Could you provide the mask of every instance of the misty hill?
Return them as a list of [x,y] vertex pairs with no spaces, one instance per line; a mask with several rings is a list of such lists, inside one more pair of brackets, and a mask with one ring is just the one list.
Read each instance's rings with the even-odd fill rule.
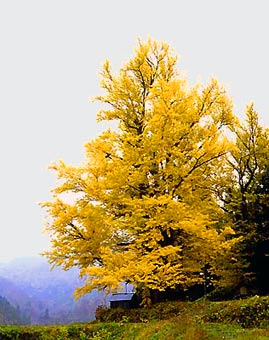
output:
[[24,317],[23,316],[18,308],[14,308],[7,299],[1,296],[0,297],[0,324],[4,325],[17,324],[27,324],[28,320]]
[[7,299],[15,309],[19,309],[24,318],[31,324],[51,324],[60,323],[83,322],[94,319],[96,307],[106,303],[104,294],[94,291],[76,302],[74,301],[73,294],[75,288],[81,285],[78,270],[74,269],[68,271],[64,271],[58,268],[51,270],[50,266],[44,258],[40,257],[28,258],[17,259],[5,264],[0,264],[0,295]]

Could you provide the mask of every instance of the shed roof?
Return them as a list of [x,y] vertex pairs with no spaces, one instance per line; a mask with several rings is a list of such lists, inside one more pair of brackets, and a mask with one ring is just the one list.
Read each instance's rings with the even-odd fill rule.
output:
[[116,294],[112,294],[111,298],[110,296],[110,301],[130,301],[134,295],[134,293],[114,293]]

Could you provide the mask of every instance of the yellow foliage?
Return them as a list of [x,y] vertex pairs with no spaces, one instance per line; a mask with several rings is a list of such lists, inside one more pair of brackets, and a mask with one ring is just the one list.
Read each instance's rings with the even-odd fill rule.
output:
[[[105,61],[101,75],[101,86],[106,93],[94,98],[110,108],[100,110],[98,120],[114,120],[119,123],[116,131],[109,130],[85,145],[85,161],[77,167],[65,165],[62,161],[52,166],[61,182],[53,191],[53,200],[44,204],[50,218],[47,230],[51,236],[51,249],[47,254],[52,264],[63,266],[67,269],[76,265],[81,268],[81,274],[85,279],[85,286],[77,290],[78,297],[96,288],[114,291],[123,280],[136,285],[142,284],[149,289],[162,290],[179,287],[185,288],[201,280],[200,271],[205,264],[210,264],[213,271],[216,258],[229,249],[231,241],[226,240],[233,230],[222,221],[223,214],[215,194],[223,180],[220,169],[224,169],[231,144],[224,136],[224,129],[234,123],[231,102],[224,89],[214,78],[204,87],[199,86],[189,87],[185,78],[180,77],[176,66],[177,58],[170,50],[167,44],[149,39],[146,43],[139,41],[134,57],[121,68],[117,75],[113,75],[109,61]],[[69,203],[64,202],[64,194],[69,196]]]

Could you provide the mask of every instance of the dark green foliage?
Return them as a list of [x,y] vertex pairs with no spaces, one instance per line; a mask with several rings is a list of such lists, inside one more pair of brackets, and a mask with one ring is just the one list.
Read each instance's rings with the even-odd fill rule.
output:
[[124,309],[118,308],[112,309],[105,307],[101,306],[97,308],[96,313],[96,321],[107,322],[145,322],[153,320],[163,320],[178,316],[183,312],[188,304],[183,302],[177,301],[173,302],[165,302],[159,303],[150,308],[128,309]]
[[206,313],[203,317],[203,320],[209,322],[218,322],[230,324],[237,324],[245,328],[253,327],[257,327],[268,326],[269,320],[269,297],[260,297],[256,296],[251,298],[231,301],[217,302],[209,305]]
[[236,237],[241,237],[240,241],[233,248],[229,257],[230,259],[226,265],[226,269],[230,272],[230,281],[234,284],[235,290],[243,286],[248,287],[248,292],[262,295],[269,293],[269,277],[268,273],[269,259],[269,193],[268,189],[269,179],[269,130],[262,127],[259,123],[259,117],[252,104],[246,108],[246,121],[234,127],[234,132],[236,137],[234,150],[232,150],[229,165],[232,169],[227,186],[222,192],[223,209],[227,212],[227,217],[230,217]]
[[235,297],[235,291],[233,286],[228,286],[224,287],[218,287],[211,292],[207,294],[206,295],[206,299],[212,301],[218,301],[233,300]]

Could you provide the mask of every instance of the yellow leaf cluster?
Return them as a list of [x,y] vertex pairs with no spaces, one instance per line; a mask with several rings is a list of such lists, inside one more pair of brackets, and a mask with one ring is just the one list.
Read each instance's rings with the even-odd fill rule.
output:
[[105,61],[101,75],[101,86],[106,93],[95,98],[109,108],[99,111],[98,120],[115,120],[119,123],[116,131],[108,130],[85,145],[85,161],[79,167],[67,166],[61,161],[52,167],[57,173],[60,183],[54,190],[52,202],[43,203],[50,218],[47,230],[51,236],[51,250],[47,254],[52,264],[63,266],[67,269],[75,265],[81,267],[81,274],[85,279],[85,286],[77,290],[78,297],[96,288],[114,290],[124,281],[137,285],[141,284],[150,289],[185,288],[201,280],[200,272],[205,264],[210,264],[213,271],[215,258],[232,246],[226,238],[233,232],[221,222],[222,211],[216,199],[216,193],[222,181],[221,170],[225,165],[230,145],[224,135],[225,128],[234,122],[231,102],[224,89],[214,78],[204,87],[199,86],[189,87],[185,78],[180,77],[176,66],[177,58],[170,50],[167,44],[149,39],[146,43],[139,41],[134,57],[122,67],[116,76],[112,72],[109,61]]

